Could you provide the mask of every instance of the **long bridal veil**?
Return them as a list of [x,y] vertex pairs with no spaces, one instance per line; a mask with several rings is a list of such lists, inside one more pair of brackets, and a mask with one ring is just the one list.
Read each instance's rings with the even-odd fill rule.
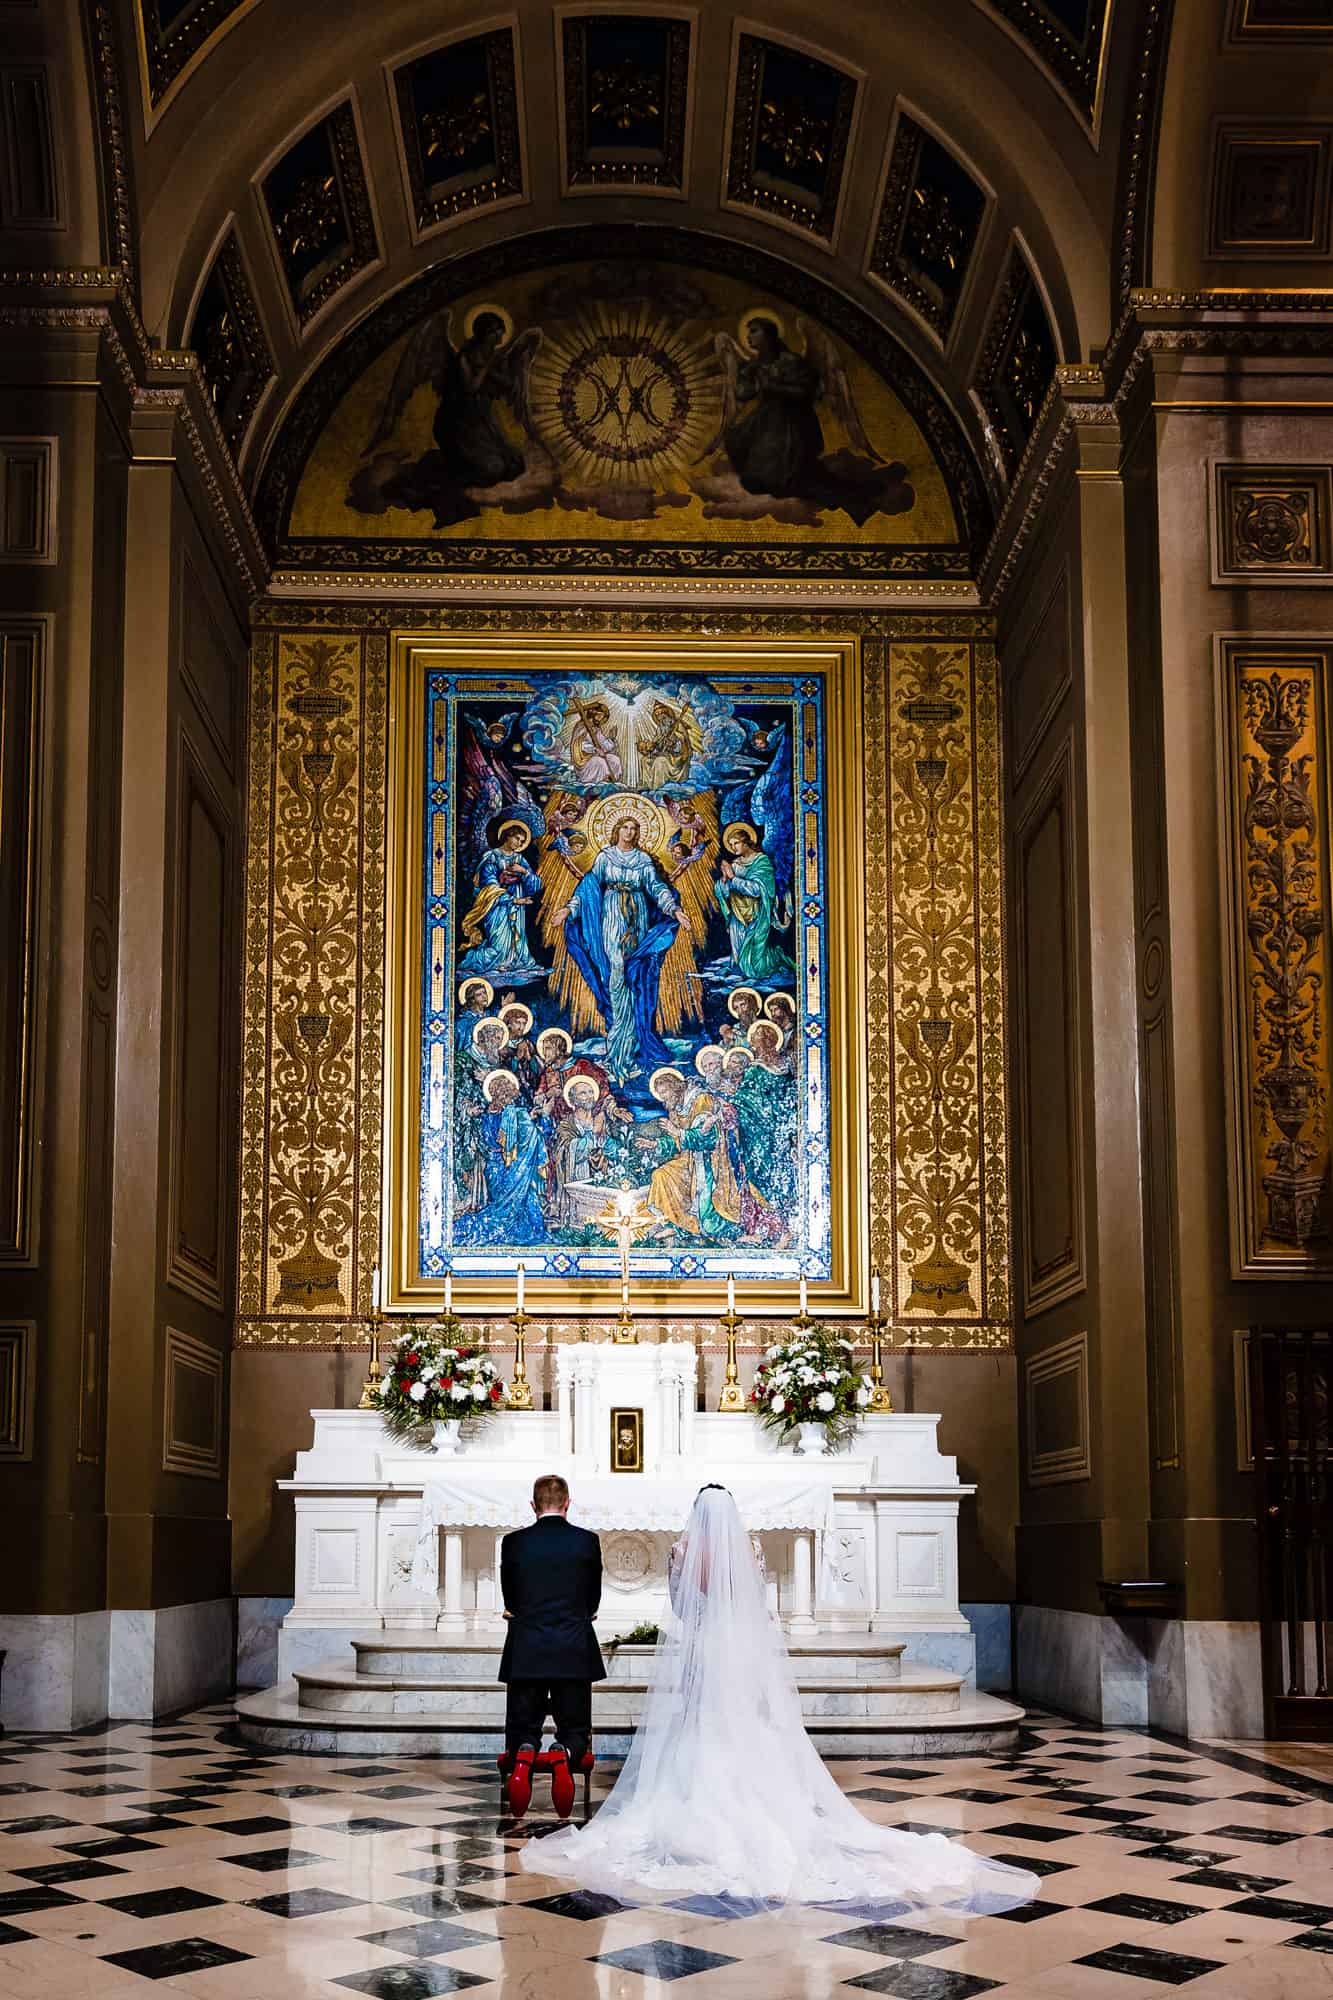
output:
[[1037,1893],[1037,1877],[982,1857],[940,1835],[918,1835],[874,1824],[843,1794],[806,1735],[794,1676],[779,1630],[769,1613],[763,1581],[732,1495],[711,1486],[699,1493],[672,1568],[672,1612],[659,1640],[644,1714],[616,1787],[587,1827],[568,1826],[524,1846],[519,1864],[530,1872],[571,1877],[582,1885],[616,1896],[667,1900],[698,1893],[807,1903],[900,1901],[906,1905],[991,1913],[1024,1904]]

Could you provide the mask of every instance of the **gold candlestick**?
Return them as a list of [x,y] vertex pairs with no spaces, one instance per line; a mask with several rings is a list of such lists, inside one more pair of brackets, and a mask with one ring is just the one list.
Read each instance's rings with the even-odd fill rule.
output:
[[870,1323],[872,1336],[871,1399],[867,1409],[868,1414],[893,1412],[893,1406],[889,1391],[883,1386],[882,1353],[882,1330],[884,1323],[883,1315],[876,1309],[871,1312]]
[[531,1317],[521,1307],[517,1307],[511,1318],[516,1334],[514,1371],[506,1405],[509,1409],[530,1411],[534,1408],[532,1387],[527,1378],[525,1347],[525,1329]]
[[381,1404],[380,1392],[383,1374],[379,1354],[380,1326],[381,1314],[376,1307],[370,1315],[368,1323],[370,1332],[370,1358],[367,1376],[364,1381],[361,1395],[357,1408],[362,1411],[380,1410]]
[[736,1346],[736,1330],[740,1316],[732,1304],[722,1318],[727,1330],[727,1357],[724,1379],[717,1406],[719,1413],[744,1413],[747,1406],[739,1382]]

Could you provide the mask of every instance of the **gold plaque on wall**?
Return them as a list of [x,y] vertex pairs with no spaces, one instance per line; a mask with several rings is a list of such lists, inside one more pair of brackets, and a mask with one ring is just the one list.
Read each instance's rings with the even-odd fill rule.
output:
[[610,1468],[613,1473],[642,1473],[644,1469],[643,1434],[643,1410],[638,1408],[613,1408],[610,1413]]

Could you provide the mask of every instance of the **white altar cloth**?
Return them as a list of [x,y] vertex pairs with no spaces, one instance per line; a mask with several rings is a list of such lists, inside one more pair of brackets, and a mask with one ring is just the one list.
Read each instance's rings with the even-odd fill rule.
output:
[[[475,1527],[503,1530],[531,1525],[531,1488],[503,1475],[469,1472],[466,1482],[431,1477],[423,1481],[420,1517],[411,1568],[411,1585],[417,1591],[434,1593],[439,1585],[439,1530]],[[678,1533],[685,1524],[701,1483],[698,1477],[678,1481],[629,1475],[579,1478],[569,1518],[576,1524],[597,1533],[618,1530]],[[837,1502],[835,1486],[826,1478],[817,1484],[803,1479],[779,1481],[771,1475],[757,1480],[731,1479],[727,1482],[748,1532],[814,1530],[818,1538],[821,1581],[831,1569]]]

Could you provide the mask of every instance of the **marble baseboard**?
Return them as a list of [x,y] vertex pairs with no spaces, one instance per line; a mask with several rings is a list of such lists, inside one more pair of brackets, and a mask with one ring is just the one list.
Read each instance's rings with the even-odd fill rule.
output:
[[234,1627],[233,1599],[226,1598],[149,1610],[120,1610],[110,1613],[110,1660],[104,1713],[114,1719],[141,1719],[169,1713],[228,1694],[233,1687]]
[[1111,1726],[1153,1726],[1181,1736],[1257,1739],[1264,1735],[1259,1627],[1257,1622],[1114,1618],[1042,1607],[1017,1606],[1018,1684],[1021,1697]]
[[0,1647],[7,1652],[0,1698],[0,1717],[8,1729],[70,1730],[105,1720],[110,1627],[110,1613],[101,1611],[67,1615],[13,1614],[0,1616]]
[[1014,1608],[1017,1622],[1017,1668],[1019,1697],[1102,1723],[1129,1726],[1142,1725],[1148,1721],[1147,1667],[1143,1649],[1130,1628],[1144,1621],[1121,1621],[1093,1614],[1024,1605]]
[[236,1684],[239,1689],[260,1689],[274,1685],[279,1678],[279,1629],[293,1606],[293,1597],[240,1596],[236,1601]]
[[1012,1650],[1013,1607],[1004,1601],[961,1605],[962,1613],[972,1627],[975,1650],[975,1686],[984,1691],[1004,1694],[1010,1691],[1013,1683]]

